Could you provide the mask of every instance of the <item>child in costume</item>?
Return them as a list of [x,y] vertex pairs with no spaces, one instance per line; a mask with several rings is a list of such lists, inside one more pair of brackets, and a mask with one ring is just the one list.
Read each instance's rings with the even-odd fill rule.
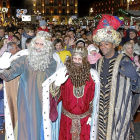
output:
[[88,58],[87,56],[89,63],[90,63],[92,68],[95,69],[95,65],[99,58],[100,59],[102,57],[100,53],[99,52],[99,48],[92,44],[90,45],[89,45],[87,49],[88,51]]
[[39,24],[40,27],[37,32],[42,31],[50,32],[49,31],[47,27],[47,24],[45,20],[41,20]]

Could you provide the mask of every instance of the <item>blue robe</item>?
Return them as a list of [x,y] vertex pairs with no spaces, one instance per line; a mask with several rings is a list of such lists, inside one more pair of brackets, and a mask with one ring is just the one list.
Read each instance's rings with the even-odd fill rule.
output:
[[[41,72],[41,73],[33,71],[29,65],[28,60],[26,56],[23,56],[19,58],[12,63],[10,69],[4,71],[0,76],[3,79],[7,81],[9,81],[20,75],[19,87],[18,92],[17,102],[18,112],[18,140],[39,140],[41,139],[40,130],[41,132],[42,114],[42,88],[41,84],[56,71],[56,63],[53,58],[52,60],[51,58],[51,64],[50,62],[49,67],[45,72]],[[10,138],[10,135],[6,136]]]

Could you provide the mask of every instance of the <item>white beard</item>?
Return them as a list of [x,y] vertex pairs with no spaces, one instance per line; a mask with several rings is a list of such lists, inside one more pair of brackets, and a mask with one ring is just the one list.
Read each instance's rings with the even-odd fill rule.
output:
[[49,53],[46,52],[45,49],[41,49],[43,50],[41,52],[37,52],[35,48],[33,49],[32,50],[31,48],[30,53],[27,58],[28,58],[29,64],[31,67],[33,71],[45,71],[48,67],[48,66],[50,63],[50,57]]

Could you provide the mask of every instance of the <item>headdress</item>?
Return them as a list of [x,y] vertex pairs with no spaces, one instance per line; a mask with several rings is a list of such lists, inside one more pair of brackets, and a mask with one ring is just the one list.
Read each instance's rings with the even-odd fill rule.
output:
[[78,47],[74,47],[73,50],[72,56],[79,55],[84,58],[86,58],[88,54],[88,53],[87,49],[83,47],[77,46]]
[[51,41],[52,36],[51,35],[50,33],[43,31],[39,31],[38,33],[37,31],[36,37],[42,37],[46,39],[44,40],[47,40]]
[[117,47],[121,41],[121,37],[120,33],[116,31],[118,27],[119,28],[121,26],[120,21],[118,18],[119,17],[107,15],[103,15],[102,18],[97,26],[97,27],[93,34],[93,41],[97,44],[98,44],[103,41],[107,41],[116,45]]

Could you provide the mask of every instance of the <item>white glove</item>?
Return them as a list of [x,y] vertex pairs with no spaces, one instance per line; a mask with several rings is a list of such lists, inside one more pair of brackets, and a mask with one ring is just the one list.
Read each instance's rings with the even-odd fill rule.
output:
[[54,84],[56,85],[54,86],[59,86],[65,82],[68,78],[69,75],[66,76],[67,71],[66,67],[63,67],[59,69],[57,73],[56,79]]
[[23,49],[25,50],[22,50],[18,52],[10,58],[10,62],[11,62],[16,59],[20,57],[25,55],[29,55],[29,53],[28,49]]
[[5,53],[1,56],[3,57],[0,57],[0,69],[5,69],[9,68],[11,64],[10,59],[10,58],[12,54],[8,52],[3,52]]
[[89,117],[87,122],[87,126],[88,124],[91,125],[91,117]]

